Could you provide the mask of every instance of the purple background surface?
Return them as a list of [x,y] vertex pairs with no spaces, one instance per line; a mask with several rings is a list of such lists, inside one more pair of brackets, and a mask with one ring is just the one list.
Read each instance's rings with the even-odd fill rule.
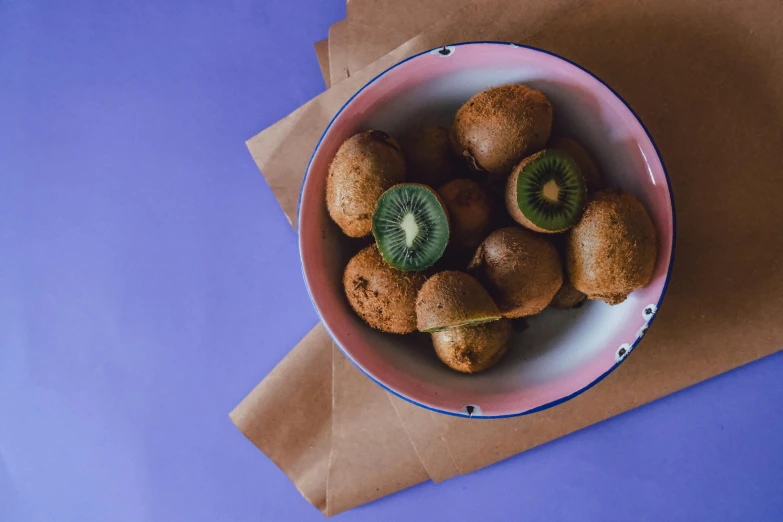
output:
[[[345,16],[345,0],[202,0],[189,2],[0,0],[0,521],[185,521],[322,520],[284,475],[233,427],[226,414],[317,321],[301,278],[295,235],[244,146],[244,141],[324,89],[311,43],[326,36],[329,25]],[[783,355],[776,355],[465,477],[421,485],[339,516],[336,520],[754,520],[783,520]]]

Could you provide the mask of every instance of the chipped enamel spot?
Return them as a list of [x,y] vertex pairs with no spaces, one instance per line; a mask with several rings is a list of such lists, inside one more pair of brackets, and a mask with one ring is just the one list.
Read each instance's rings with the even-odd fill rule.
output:
[[446,58],[452,56],[456,50],[456,46],[443,46],[443,47],[431,50],[429,54],[435,54],[442,58]]
[[461,412],[469,417],[479,417],[483,415],[480,407],[476,405],[467,405],[461,409]]
[[617,350],[615,354],[615,361],[618,362],[624,359],[632,349],[632,345],[628,344],[622,344]]

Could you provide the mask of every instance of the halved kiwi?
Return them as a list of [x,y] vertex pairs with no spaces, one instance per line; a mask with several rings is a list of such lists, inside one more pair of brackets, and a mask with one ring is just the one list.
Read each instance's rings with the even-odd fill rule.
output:
[[577,142],[571,139],[563,137],[556,137],[551,139],[548,148],[560,150],[569,155],[576,163],[579,167],[581,173],[585,179],[588,192],[594,192],[600,189],[602,185],[602,181],[601,176],[595,164],[587,151]]
[[463,272],[455,271],[445,271],[434,275],[425,282],[418,294],[416,301],[416,308],[417,326],[420,331],[427,332],[435,332],[451,328],[474,325],[497,320],[501,317],[497,306],[485,288],[473,277]]
[[443,254],[449,241],[449,221],[446,209],[436,193],[429,187],[417,184],[400,184],[389,189],[380,197],[372,219],[372,230],[382,257],[392,266],[403,271],[418,271],[430,268]]
[[570,228],[579,221],[585,205],[587,192],[585,180],[574,160],[564,152],[554,149],[546,149],[526,158],[514,169],[509,177],[506,188],[506,206],[511,216],[520,224],[534,231],[546,233],[561,232]]

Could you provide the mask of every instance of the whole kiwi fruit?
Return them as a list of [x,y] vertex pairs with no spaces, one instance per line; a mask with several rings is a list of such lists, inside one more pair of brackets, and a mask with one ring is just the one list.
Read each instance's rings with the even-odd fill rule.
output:
[[507,319],[501,319],[496,321],[473,326],[460,327],[433,333],[432,340],[437,355],[441,361],[454,370],[465,373],[474,373],[485,370],[497,363],[506,352],[512,331],[511,320]]
[[400,142],[407,166],[407,182],[427,185],[435,189],[455,178],[462,166],[452,151],[450,145],[450,129],[442,126],[424,125],[406,133],[401,137]]
[[612,305],[623,302],[631,292],[647,285],[652,277],[657,257],[657,245],[656,232],[649,216],[642,204],[630,194],[617,190],[598,191],[590,197],[581,220],[568,234],[566,244],[566,264],[568,277],[574,287],[592,299],[600,299]]
[[433,332],[456,327],[472,325],[498,320],[500,316],[497,306],[485,289],[478,281],[467,273],[456,271],[444,271],[436,274],[425,282],[418,294],[415,305],[417,326],[420,331],[427,332]]
[[[587,298],[585,294],[575,289],[568,279],[567,272],[564,264],[563,269],[563,284],[553,298],[550,307],[562,310],[576,308],[582,305]],[[565,260],[565,256],[566,234],[547,235],[547,239],[551,241],[558,251],[561,257],[561,260]]]
[[491,225],[492,211],[492,204],[489,197],[476,181],[464,178],[460,178],[447,183],[439,188],[437,192],[447,209],[450,220],[450,247],[474,250],[488,234]]
[[564,280],[563,284],[553,298],[550,304],[551,307],[559,309],[569,309],[577,307],[585,301],[587,297],[585,294],[579,291],[568,281]]
[[571,157],[576,163],[585,180],[588,192],[594,192],[598,190],[602,187],[602,180],[599,172],[588,152],[577,142],[569,138],[561,137],[555,137],[550,140],[549,148],[563,151]]
[[416,312],[415,305],[417,295],[425,281],[425,277],[419,273],[402,271],[389,266],[380,255],[377,246],[373,244],[363,249],[350,260],[345,269],[343,279],[345,294],[352,309],[370,326],[384,332],[400,334],[410,333],[416,330]]
[[543,93],[520,84],[506,84],[479,92],[468,100],[457,112],[451,130],[451,144],[455,153],[468,161],[468,165],[474,170],[502,174],[508,174],[521,159],[539,150],[543,149],[549,138],[551,133],[553,111],[550,102]]
[[370,234],[372,227],[372,218],[375,207],[382,194],[392,186],[405,181],[406,169],[404,157],[397,142],[383,131],[371,130],[354,135],[343,143],[338,150],[329,167],[326,186],[326,203],[329,214],[347,236],[358,238]]
[[489,235],[478,248],[470,265],[469,269],[486,287],[497,304],[503,317],[515,318],[533,315],[538,313],[548,306],[563,283],[563,268],[560,256],[555,246],[544,238],[520,227],[508,227],[496,231]]

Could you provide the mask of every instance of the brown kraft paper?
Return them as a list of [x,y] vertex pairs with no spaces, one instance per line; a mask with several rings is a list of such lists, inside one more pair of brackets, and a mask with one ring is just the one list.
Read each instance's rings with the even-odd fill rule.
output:
[[[480,421],[438,415],[388,395],[347,362],[318,325],[231,415],[238,427],[288,474],[309,501],[330,515],[427,479],[442,480],[460,473],[467,473],[777,351],[783,327],[779,311],[783,305],[782,242],[776,228],[783,220],[783,208],[775,200],[783,188],[781,140],[783,125],[783,5],[775,0],[731,1],[598,0],[575,9],[549,10],[531,26],[516,4],[489,0],[470,6],[434,26],[348,78],[249,141],[248,146],[290,220],[294,222],[299,188],[312,149],[334,113],[362,84],[401,59],[420,51],[458,41],[487,39],[515,41],[553,51],[588,68],[618,91],[646,123],[667,165],[676,199],[678,237],[674,272],[666,298],[654,326],[621,368],[583,395],[543,412],[511,419]],[[323,405],[301,389],[332,384],[331,434],[326,434]],[[398,433],[402,428],[409,438],[395,448],[362,444],[365,433]],[[323,461],[329,462],[324,480]]]
[[321,72],[327,88],[331,87],[330,76],[329,45],[328,39],[318,41],[314,45],[314,47]]
[[[330,81],[333,86],[358,71],[438,22],[471,4],[471,0],[458,0],[426,2],[414,2],[407,0],[389,2],[353,1],[347,2],[345,23],[339,34],[340,40],[329,47],[338,57],[330,68]],[[515,4],[522,9],[526,9],[529,5],[544,4],[537,0],[516,0]]]
[[344,19],[333,24],[329,29],[328,42],[329,66],[330,75],[329,86],[334,85],[350,74],[345,67],[346,55],[348,40],[348,20]]

